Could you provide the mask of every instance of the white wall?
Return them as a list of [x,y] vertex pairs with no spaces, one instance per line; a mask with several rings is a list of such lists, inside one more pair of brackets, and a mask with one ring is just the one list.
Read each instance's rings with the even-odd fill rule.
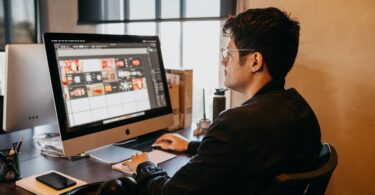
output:
[[[338,166],[329,184],[327,194],[331,195],[358,194],[375,194],[375,96],[375,1],[371,0],[300,0],[296,1],[284,0],[249,0],[245,2],[247,8],[253,8],[274,6],[291,13],[301,22],[300,49],[295,65],[287,79],[287,87],[294,87],[303,94],[314,110],[319,120],[322,131],[322,140],[332,144],[337,150],[339,159]],[[232,105],[237,105],[244,99],[234,94]]]

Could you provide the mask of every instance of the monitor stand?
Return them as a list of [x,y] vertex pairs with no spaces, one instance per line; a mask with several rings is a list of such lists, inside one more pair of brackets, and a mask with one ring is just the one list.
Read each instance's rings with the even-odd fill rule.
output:
[[[107,164],[113,164],[124,161],[128,159],[133,155],[140,151],[132,149],[114,145],[115,144],[111,144],[106,146],[102,147],[86,152],[91,157]],[[135,141],[135,139],[133,140],[129,140],[129,142]]]

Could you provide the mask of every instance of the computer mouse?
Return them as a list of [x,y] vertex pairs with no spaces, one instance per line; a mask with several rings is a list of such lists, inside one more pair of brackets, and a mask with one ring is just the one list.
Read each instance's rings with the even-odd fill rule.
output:
[[151,147],[156,148],[163,148],[161,146],[164,144],[170,144],[173,142],[166,140],[164,141],[160,141],[162,142],[152,144]]

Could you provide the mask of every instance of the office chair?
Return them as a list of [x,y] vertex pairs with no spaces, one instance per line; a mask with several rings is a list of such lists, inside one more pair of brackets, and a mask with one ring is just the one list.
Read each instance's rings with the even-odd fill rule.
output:
[[288,173],[277,175],[274,179],[274,184],[271,191],[278,193],[268,193],[271,194],[285,194],[287,191],[287,194],[312,195],[323,195],[329,182],[331,176],[337,165],[338,159],[337,154],[333,146],[326,143],[324,143],[316,166],[318,167],[314,170],[305,172],[297,173]]

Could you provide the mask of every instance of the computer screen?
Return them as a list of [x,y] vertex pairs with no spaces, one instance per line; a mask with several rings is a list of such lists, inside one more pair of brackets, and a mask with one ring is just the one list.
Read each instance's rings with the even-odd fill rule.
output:
[[[172,124],[172,111],[161,54],[158,36],[103,35],[91,34],[47,33],[44,36],[59,124],[65,154],[73,154],[114,142],[131,138],[165,128]],[[78,143],[80,148],[71,148]]]
[[44,125],[53,125],[55,129],[57,125],[57,121],[53,98],[49,72],[45,49],[43,44],[10,44],[6,46],[5,59],[5,75],[3,117],[3,129],[7,132],[25,129],[32,128]]

